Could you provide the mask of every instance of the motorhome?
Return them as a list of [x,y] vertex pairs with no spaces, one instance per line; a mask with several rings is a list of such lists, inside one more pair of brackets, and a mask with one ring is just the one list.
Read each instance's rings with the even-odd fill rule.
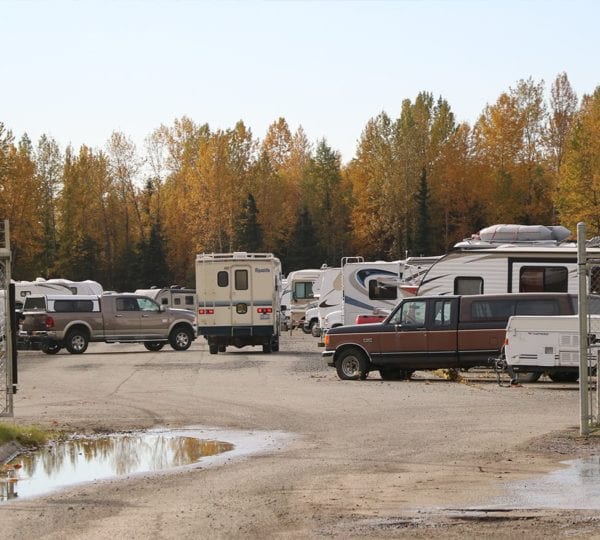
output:
[[315,307],[306,309],[305,314],[303,327],[304,333],[310,333],[316,337],[320,336],[325,324],[325,319],[328,314],[337,310],[341,310],[342,300],[342,271],[341,267],[329,267],[324,270],[314,286],[314,294],[317,300]]
[[196,312],[197,302],[196,290],[178,286],[173,286],[166,288],[153,287],[149,289],[139,289],[135,291],[135,294],[143,295],[153,299],[159,304],[167,307],[185,309]]
[[279,351],[281,280],[281,263],[272,253],[261,253],[234,252],[234,253],[199,254],[196,258],[196,292],[198,300],[198,334],[204,336],[208,343],[210,354],[225,352],[227,346],[232,345],[239,348],[250,345],[262,345],[263,352]]
[[[577,245],[566,241],[571,233],[563,227],[496,225],[482,230],[479,235],[456,244],[454,249],[442,257],[427,270],[416,292],[420,296],[464,294],[495,294],[516,292],[578,292],[577,265]],[[588,248],[588,253],[600,253],[599,248]],[[591,270],[600,276],[600,267]],[[592,276],[592,283],[600,281]]]
[[288,313],[290,317],[290,329],[294,329],[303,325],[305,313],[308,305],[315,302],[314,286],[317,281],[326,267],[318,269],[302,269],[290,272],[287,277],[287,285],[290,290],[290,302],[288,308]]

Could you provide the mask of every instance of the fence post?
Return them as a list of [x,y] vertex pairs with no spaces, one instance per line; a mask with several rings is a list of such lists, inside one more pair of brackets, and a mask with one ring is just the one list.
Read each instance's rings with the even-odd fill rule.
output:
[[578,280],[578,301],[579,335],[579,373],[580,421],[580,434],[586,437],[589,433],[588,389],[588,362],[587,358],[588,354],[587,301],[587,264],[586,241],[586,230],[585,223],[581,222],[577,224],[577,246]]

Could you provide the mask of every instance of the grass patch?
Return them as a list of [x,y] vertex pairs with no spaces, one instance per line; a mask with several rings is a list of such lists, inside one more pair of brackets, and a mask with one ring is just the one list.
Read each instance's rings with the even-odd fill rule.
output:
[[42,446],[48,442],[49,440],[57,438],[58,434],[56,431],[43,430],[43,429],[33,426],[20,426],[12,425],[0,422],[0,444],[4,444],[12,441],[16,441],[23,446],[36,447]]

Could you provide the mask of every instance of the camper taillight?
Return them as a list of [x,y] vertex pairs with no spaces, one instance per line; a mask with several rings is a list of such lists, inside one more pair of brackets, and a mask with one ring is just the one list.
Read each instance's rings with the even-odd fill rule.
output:
[[213,315],[214,313],[214,309],[210,309],[200,308],[198,310],[198,314],[201,315]]
[[256,309],[259,314],[265,314],[272,313],[272,308],[270,307],[264,308],[260,307]]

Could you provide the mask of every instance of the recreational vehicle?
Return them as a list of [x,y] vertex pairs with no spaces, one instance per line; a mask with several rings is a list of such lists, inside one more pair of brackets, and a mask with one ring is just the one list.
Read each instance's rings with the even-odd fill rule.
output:
[[249,345],[262,345],[263,352],[279,351],[281,280],[281,263],[272,253],[258,253],[236,252],[216,254],[199,254],[196,259],[196,292],[198,300],[198,334],[203,335],[208,342],[210,354],[225,352],[227,346],[232,345],[239,348]]
[[135,291],[135,294],[143,295],[153,299],[159,304],[167,307],[185,309],[196,312],[197,304],[197,298],[195,289],[190,289],[177,286],[173,286],[166,288],[161,288],[153,287],[149,289],[139,289]]
[[290,316],[290,325],[292,329],[302,326],[304,322],[305,311],[308,305],[315,302],[314,285],[321,275],[324,269],[303,269],[290,272],[287,277],[287,284],[291,292],[290,303],[288,307],[288,313]]
[[342,271],[341,267],[331,267],[323,270],[321,275],[315,284],[314,293],[317,299],[316,306],[306,310],[304,319],[304,323],[302,327],[305,333],[310,333],[317,338],[320,335],[325,323],[325,318],[329,313],[341,309],[342,301]]
[[[461,242],[429,268],[418,287],[417,296],[443,295],[490,294],[528,292],[578,292],[577,273],[577,245],[564,242],[571,233],[562,227],[504,225],[483,229],[478,236]],[[600,254],[600,248],[588,248],[588,252]],[[600,275],[600,267],[596,270]]]
[[103,291],[102,287],[98,282],[90,280],[80,281],[73,281],[66,279],[55,278],[47,280],[38,276],[35,281],[13,281],[15,288],[15,305],[17,311],[21,311],[26,297],[32,295],[63,294],[84,294],[101,295]]

